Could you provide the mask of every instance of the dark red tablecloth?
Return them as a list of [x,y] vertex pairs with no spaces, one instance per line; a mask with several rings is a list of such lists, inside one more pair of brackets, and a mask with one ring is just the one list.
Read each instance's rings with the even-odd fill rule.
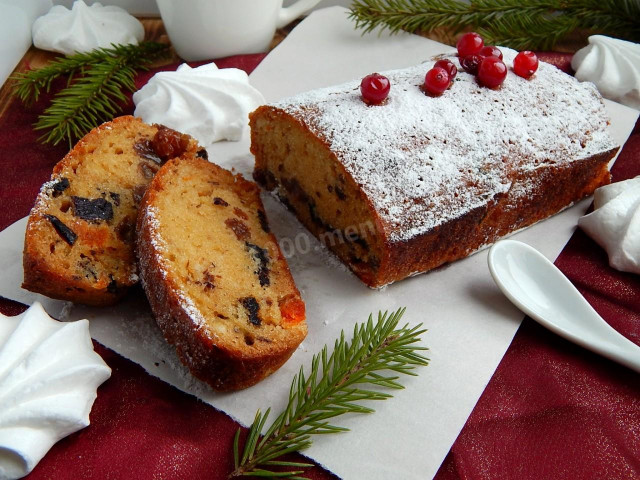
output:
[[[557,337],[527,317],[439,471],[436,480],[497,479],[590,479],[623,480],[640,479],[640,375]],[[226,415],[146,374],[140,367],[97,343],[96,348],[113,370],[112,377],[100,387],[91,415],[91,425],[57,443],[28,478],[32,479],[224,479],[232,468],[232,439],[238,425]],[[31,125],[45,105],[45,99],[27,110],[15,100],[0,121],[0,230],[28,214],[41,183],[48,179],[53,166],[66,152],[67,146],[47,147],[38,144]],[[640,276],[617,272],[609,267],[605,252],[578,230],[555,263],[573,281],[597,311],[612,325],[635,343],[640,344]],[[638,125],[612,170],[615,182],[640,174],[640,129]],[[265,55],[249,55],[218,60],[219,67],[238,67],[250,72]],[[21,312],[25,307],[0,298],[0,311],[9,316]],[[317,466],[306,473],[312,479],[336,478]],[[559,55],[546,57],[565,68],[568,56]],[[140,75],[138,85],[145,83],[153,71]],[[133,112],[130,104],[123,113]]]

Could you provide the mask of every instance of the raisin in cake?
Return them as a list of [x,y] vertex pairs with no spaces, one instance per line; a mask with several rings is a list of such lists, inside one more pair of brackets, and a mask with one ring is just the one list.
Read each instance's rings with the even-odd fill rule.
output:
[[552,215],[610,181],[608,164],[618,148],[607,133],[608,120],[602,100],[593,85],[579,82],[550,65],[541,62],[538,72],[529,80],[516,76],[511,69],[516,52],[507,48],[502,49],[509,73],[501,88],[494,90],[479,86],[475,78],[462,70],[457,57],[450,57],[460,71],[450,88],[437,98],[423,94],[424,76],[436,60],[385,74],[392,84],[389,96],[383,105],[370,106],[361,100],[358,81],[308,92],[262,107],[251,114],[251,150],[255,157],[254,178],[269,190],[274,190],[308,229],[321,239],[368,286],[379,287],[466,256],[503,236]]
[[274,235],[270,232],[257,185],[202,159],[184,157],[167,162],[156,175],[145,195],[138,215],[137,250],[141,280],[157,322],[167,340],[176,346],[179,357],[195,376],[208,383],[216,390],[235,390],[253,385],[280,367],[290,356],[306,335],[305,308]]
[[138,205],[147,186],[162,163],[168,159],[180,155],[197,155],[198,144],[190,137],[162,126],[146,124],[134,117],[124,116],[97,127],[88,134],[54,167],[51,180],[42,186],[28,220],[23,257],[24,275],[23,288],[55,298],[93,305],[105,305],[115,303],[138,279],[134,251],[134,236]]

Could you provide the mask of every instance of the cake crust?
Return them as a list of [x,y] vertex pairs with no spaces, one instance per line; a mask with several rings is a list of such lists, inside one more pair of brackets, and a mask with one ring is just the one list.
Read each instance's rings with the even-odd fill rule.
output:
[[[257,109],[250,116],[252,151],[256,159],[254,177],[265,188],[276,193],[310,231],[320,238],[365,284],[376,288],[464,257],[502,237],[557,213],[610,181],[608,163],[618,150],[607,131],[608,121],[601,98],[592,85],[582,84],[548,64],[541,64],[538,73],[528,81],[517,76],[510,70],[503,87],[493,90],[479,86],[473,77],[460,69],[451,88],[438,98],[425,95],[419,87],[431,62],[386,73],[392,84],[390,96],[383,105],[370,106],[361,101],[357,81],[308,92]],[[510,67],[516,52],[503,48],[506,63]]]

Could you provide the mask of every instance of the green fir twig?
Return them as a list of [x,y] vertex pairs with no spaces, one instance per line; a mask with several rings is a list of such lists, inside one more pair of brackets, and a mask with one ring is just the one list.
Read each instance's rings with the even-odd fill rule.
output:
[[[379,313],[376,323],[370,315],[367,322],[355,326],[352,340],[348,343],[343,331],[330,356],[326,346],[312,358],[311,371],[307,376],[302,367],[291,383],[288,405],[261,436],[270,413],[270,408],[264,414],[258,411],[250,428],[241,455],[240,450],[240,428],[236,433],[234,440],[234,470],[228,478],[244,476],[302,479],[303,468],[312,466],[311,464],[278,460],[284,455],[310,447],[313,435],[345,432],[349,429],[331,423],[333,418],[348,413],[373,413],[373,409],[360,403],[364,401],[384,400],[393,396],[381,390],[405,388],[399,383],[400,374],[415,375],[415,367],[428,365],[428,359],[418,353],[427,349],[416,345],[424,331],[422,324],[412,327],[396,328],[405,310],[400,309],[391,314]],[[274,470],[269,467],[287,467],[289,470]]]
[[169,52],[169,45],[152,42],[143,42],[137,45],[114,45],[110,48],[102,48],[86,53],[81,53],[59,58],[44,68],[18,73],[11,78],[16,82],[13,93],[25,104],[29,105],[38,100],[43,91],[49,93],[53,81],[64,76],[68,77],[67,86],[55,95],[49,107],[39,116],[34,128],[45,132],[39,139],[46,143],[57,144],[64,140],[68,141],[70,146],[97,125],[111,119],[122,110],[121,104],[127,100],[124,91],[135,91],[134,79],[137,71],[146,70],[156,60]]
[[484,36],[487,44],[503,45],[518,49],[548,50],[553,48],[557,42],[575,30],[580,29],[634,41],[640,41],[640,1],[636,0],[471,0],[467,2],[459,0],[353,0],[349,17],[355,20],[356,27],[368,32],[379,28],[383,30],[387,29],[394,33],[402,30],[414,33],[428,33],[441,29],[454,33],[469,29],[475,29]]

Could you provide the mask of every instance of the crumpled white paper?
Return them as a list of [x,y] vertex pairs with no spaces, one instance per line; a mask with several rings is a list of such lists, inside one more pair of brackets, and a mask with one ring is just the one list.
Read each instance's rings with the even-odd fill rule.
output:
[[594,192],[594,211],[579,219],[579,226],[602,247],[607,251],[610,266],[621,271],[635,273],[640,273],[640,176],[601,187]]
[[[280,203],[264,195],[269,222],[278,239],[296,252],[287,260],[307,307],[309,334],[292,358],[276,373],[252,388],[229,394],[215,394],[187,373],[152,321],[145,300],[136,298],[108,309],[73,306],[21,290],[22,270],[21,256],[26,220],[20,220],[0,234],[0,295],[29,304],[37,297],[53,315],[56,310],[69,319],[90,317],[92,336],[99,342],[142,365],[148,372],[220,409],[246,425],[252,423],[256,410],[272,406],[275,413],[284,408],[292,379],[302,365],[309,366],[312,355],[337,338],[343,328],[349,337],[355,323],[365,321],[370,312],[408,307],[402,321],[414,325],[420,322],[428,329],[421,343],[429,348],[430,366],[419,369],[419,376],[402,378],[405,389],[394,393],[394,398],[369,405],[377,411],[371,415],[353,415],[336,421],[352,430],[345,434],[320,436],[305,453],[345,480],[428,480],[434,476],[503,356],[524,316],[497,289],[487,269],[486,250],[427,274],[404,280],[379,291],[368,289],[321,246]],[[265,59],[250,76],[251,84],[263,93],[269,102],[307,90],[339,83],[374,72],[414,65],[452,48],[415,35],[362,34],[347,18],[348,10],[336,7],[314,12],[302,22]],[[556,257],[572,234],[579,218],[586,211],[589,201],[584,202],[513,236],[537,248],[550,259]],[[210,160],[250,176],[254,161],[246,134],[240,142],[219,142],[208,148]],[[611,102],[605,102],[612,120],[612,136],[623,145],[635,123],[639,112]]]

